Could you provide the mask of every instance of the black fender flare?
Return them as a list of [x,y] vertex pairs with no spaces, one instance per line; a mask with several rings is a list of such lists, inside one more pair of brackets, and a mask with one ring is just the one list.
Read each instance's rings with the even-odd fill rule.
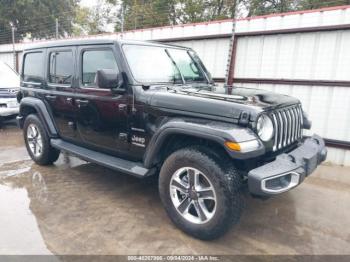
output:
[[26,116],[27,116],[26,112],[26,108],[33,108],[36,112],[37,113],[39,118],[42,122],[47,132],[50,137],[57,137],[58,135],[57,129],[53,120],[52,114],[51,114],[46,105],[43,101],[37,98],[31,97],[26,97],[22,99],[20,103],[19,116],[20,121],[19,122],[20,127],[23,128],[24,121]]
[[233,159],[246,159],[255,157],[265,153],[265,147],[261,142],[259,149],[252,152],[242,153],[243,152],[232,151],[225,147],[224,143],[227,141],[238,142],[236,143],[257,139],[255,133],[250,129],[246,127],[241,127],[237,125],[228,123],[212,121],[200,121],[196,120],[173,119],[160,126],[153,135],[147,147],[144,159],[144,166],[148,168],[153,167],[157,159],[158,154],[167,138],[171,135],[186,135],[208,140],[216,143],[222,146]]

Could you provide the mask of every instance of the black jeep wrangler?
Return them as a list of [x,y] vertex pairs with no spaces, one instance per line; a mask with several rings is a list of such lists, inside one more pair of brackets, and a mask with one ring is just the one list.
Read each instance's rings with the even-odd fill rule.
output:
[[170,219],[185,232],[201,239],[213,239],[223,234],[232,225],[239,221],[242,208],[241,188],[247,184],[250,194],[264,198],[285,192],[299,185],[326,157],[327,153],[323,139],[318,136],[303,138],[303,129],[310,128],[310,122],[303,112],[300,102],[295,98],[259,90],[233,87],[230,95],[219,89],[214,83],[209,73],[195,52],[189,48],[146,42],[103,40],[53,42],[24,51],[21,80],[20,113],[18,117],[19,126],[24,129],[24,139],[29,155],[38,165],[49,165],[57,160],[61,151],[65,151],[84,159],[141,178],[159,174],[159,194]]

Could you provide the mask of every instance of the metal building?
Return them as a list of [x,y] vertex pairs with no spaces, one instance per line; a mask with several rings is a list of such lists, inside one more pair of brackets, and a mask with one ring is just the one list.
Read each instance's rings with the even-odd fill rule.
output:
[[[118,38],[144,40],[152,40],[173,43],[190,47],[197,51],[202,58],[215,79],[222,83],[229,72],[229,83],[240,86],[270,90],[295,96],[301,100],[305,110],[313,121],[313,127],[312,131],[321,135],[326,138],[329,149],[328,161],[337,164],[350,166],[350,61],[350,5],[314,10],[271,15],[237,20],[234,41],[231,42],[232,36],[233,20],[227,20],[129,31],[121,35],[117,33],[97,35],[78,38]],[[21,51],[35,42],[16,44],[16,60],[14,64],[12,45],[0,45],[0,61],[4,61],[18,69],[21,59]],[[230,56],[231,65],[227,65]]]

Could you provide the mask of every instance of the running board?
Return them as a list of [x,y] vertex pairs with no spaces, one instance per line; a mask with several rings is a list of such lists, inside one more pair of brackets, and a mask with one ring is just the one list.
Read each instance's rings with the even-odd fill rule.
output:
[[51,139],[50,142],[53,147],[60,150],[66,151],[84,160],[104,166],[108,168],[141,178],[148,176],[154,173],[152,169],[148,169],[143,166],[142,163],[129,161],[91,150],[78,146],[68,142],[66,142],[61,139]]

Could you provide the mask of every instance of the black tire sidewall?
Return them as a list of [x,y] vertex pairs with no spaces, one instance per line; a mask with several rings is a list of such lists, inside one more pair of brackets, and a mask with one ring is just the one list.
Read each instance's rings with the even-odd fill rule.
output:
[[[168,214],[172,221],[185,232],[198,238],[205,240],[214,239],[225,233],[231,225],[234,212],[239,212],[242,210],[235,208],[231,203],[238,200],[233,198],[233,194],[231,194],[228,181],[226,180],[225,173],[216,161],[211,158],[207,155],[195,149],[182,149],[172,154],[164,163],[160,173],[159,182],[159,190],[161,199]],[[216,198],[216,210],[213,218],[204,224],[195,224],[188,221],[179,214],[172,202],[170,195],[170,183],[172,175],[182,167],[192,167],[197,169],[203,173],[210,181],[215,190]]]

